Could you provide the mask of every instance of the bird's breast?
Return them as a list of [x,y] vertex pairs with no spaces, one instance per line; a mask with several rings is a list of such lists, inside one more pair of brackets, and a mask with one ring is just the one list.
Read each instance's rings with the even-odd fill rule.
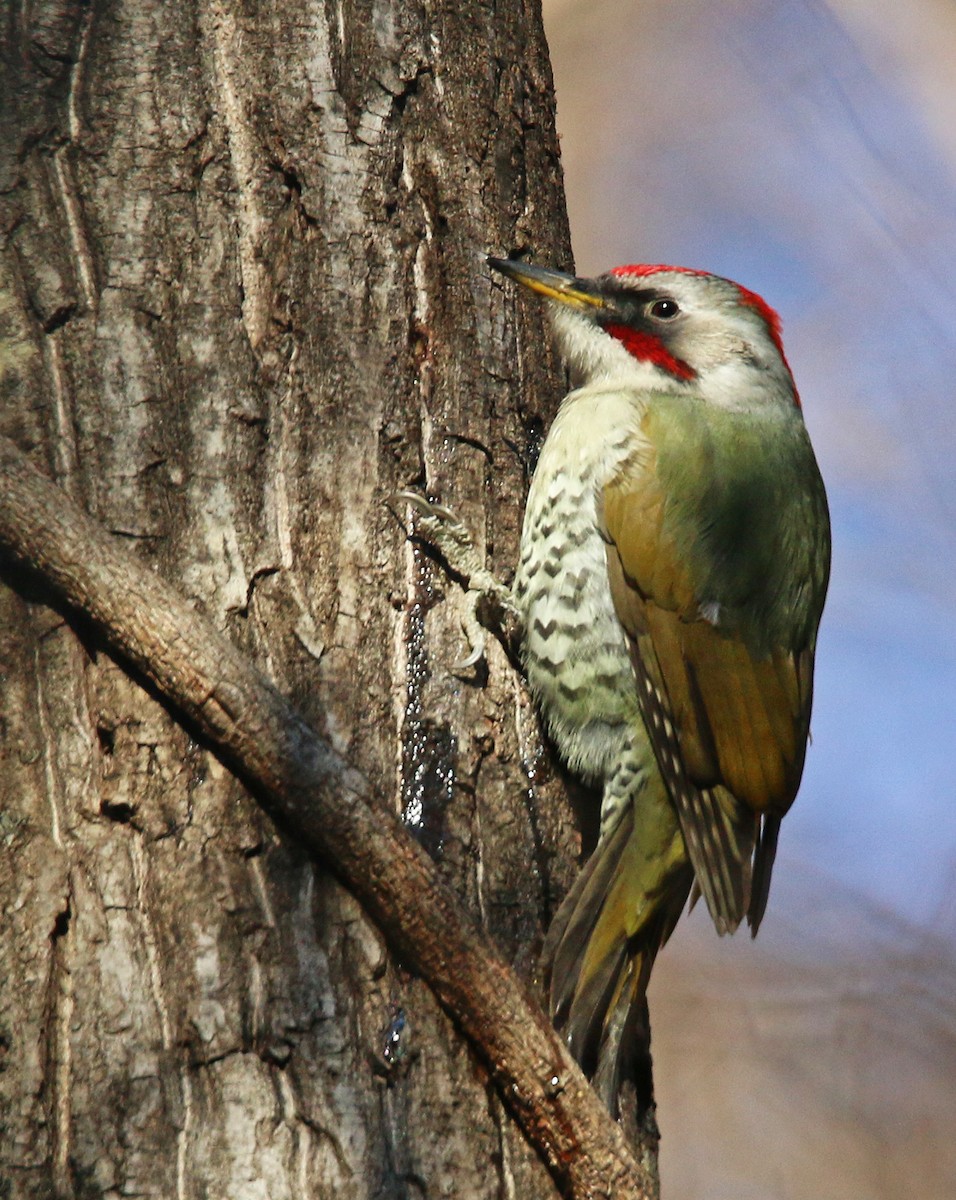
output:
[[598,528],[598,503],[605,483],[632,452],[637,420],[632,401],[612,394],[574,393],[565,401],[542,450],[526,508],[514,595],[525,620],[524,652],[529,681],[560,751],[573,769],[596,779],[605,776],[640,720],[632,668],[621,627],[614,610],[607,574],[606,549]]

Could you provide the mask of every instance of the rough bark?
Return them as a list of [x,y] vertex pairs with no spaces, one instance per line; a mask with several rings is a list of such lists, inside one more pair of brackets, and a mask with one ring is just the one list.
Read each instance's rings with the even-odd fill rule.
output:
[[[252,663],[167,585],[118,546],[36,471],[8,440],[0,438],[0,547],[39,580],[81,620],[90,623],[125,667],[150,686],[247,785],[284,832],[335,873],[372,918],[406,968],[419,974],[468,1040],[508,1107],[571,1200],[647,1199],[648,1189],[619,1129],[588,1084],[540,1008],[531,1004],[516,978],[439,877],[433,861],[393,812],[370,793],[368,782],[311,729]],[[378,1049],[383,1067],[395,1067],[407,1033],[403,1017]]]
[[[527,463],[558,391],[538,316],[519,308],[489,279],[478,253],[530,245],[568,250],[546,52],[536,5],[422,4],[59,3],[7,8],[0,103],[3,368],[0,429],[255,661],[418,836],[450,886],[511,961],[526,973],[574,858],[575,834],[517,680],[498,651],[474,682],[453,677],[461,600],[409,541],[386,500],[398,487],[417,486],[452,503],[482,537],[496,570],[513,563]],[[232,773],[40,593],[9,574],[0,594],[0,753],[0,1193],[12,1196],[345,1197],[553,1195],[553,1184],[506,1117],[485,1073],[422,983],[394,960],[354,898],[268,821]],[[402,1063],[390,1071],[378,1064],[396,1007],[408,1016]]]

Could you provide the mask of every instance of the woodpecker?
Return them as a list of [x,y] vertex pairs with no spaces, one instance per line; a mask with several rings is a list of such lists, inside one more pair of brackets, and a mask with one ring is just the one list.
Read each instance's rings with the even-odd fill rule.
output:
[[523,652],[529,683],[555,743],[570,769],[603,789],[598,846],[555,916],[544,947],[552,1017],[613,1113],[622,1080],[636,1073],[647,1042],[645,991],[656,954],[670,935],[690,894],[702,895],[719,934],[733,932],[745,917],[755,936],[766,906],[780,822],[795,798],[803,768],[810,721],[815,645],[829,576],[830,532],[825,492],[781,340],[779,318],[758,295],[722,277],[683,268],[632,264],[589,279],[513,260],[489,258],[490,267],[547,300],[556,341],[578,386],[565,397],[542,448],[529,493],[512,598],[524,628]]

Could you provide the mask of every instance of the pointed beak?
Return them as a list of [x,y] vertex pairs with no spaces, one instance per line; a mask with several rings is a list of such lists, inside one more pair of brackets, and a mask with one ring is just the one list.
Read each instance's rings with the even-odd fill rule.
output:
[[579,309],[608,307],[605,299],[594,290],[591,283],[555,269],[537,266],[509,259],[502,259],[489,256],[486,261],[492,268],[531,290],[557,302]]

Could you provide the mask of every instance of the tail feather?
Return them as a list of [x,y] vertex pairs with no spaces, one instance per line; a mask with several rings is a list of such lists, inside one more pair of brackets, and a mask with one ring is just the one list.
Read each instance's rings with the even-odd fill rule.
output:
[[545,943],[543,959],[553,1021],[586,1073],[591,1076],[611,1112],[616,1115],[621,1084],[629,1079],[638,1084],[648,1073],[649,1035],[645,994],[655,956],[672,931],[690,891],[692,873],[674,810],[661,784],[660,789],[646,785],[632,803],[625,805],[618,824],[603,837],[557,913]]
[[[560,1028],[570,1049],[587,1075],[594,1076],[600,1064],[602,1044],[608,1035],[608,1018],[613,1013],[615,999],[619,997],[629,964],[626,942],[622,941],[599,963],[596,970],[583,978],[570,1006],[566,1020]],[[595,1020],[596,1014],[604,1014],[602,1021]]]
[[584,959],[582,948],[586,948],[604,907],[618,869],[631,822],[626,814],[609,838],[601,842],[577,878],[554,918],[545,940],[542,956],[550,989],[552,1012],[555,1021],[566,1017],[577,989],[578,979]]
[[649,1102],[651,1098],[650,1026],[646,992],[654,959],[653,955],[643,954],[631,959],[622,975],[619,988],[609,1008],[605,1026],[605,1051],[600,1059],[592,1081],[593,1086],[608,1109],[616,1115],[621,1086],[627,1080],[634,1081],[638,1096]]

